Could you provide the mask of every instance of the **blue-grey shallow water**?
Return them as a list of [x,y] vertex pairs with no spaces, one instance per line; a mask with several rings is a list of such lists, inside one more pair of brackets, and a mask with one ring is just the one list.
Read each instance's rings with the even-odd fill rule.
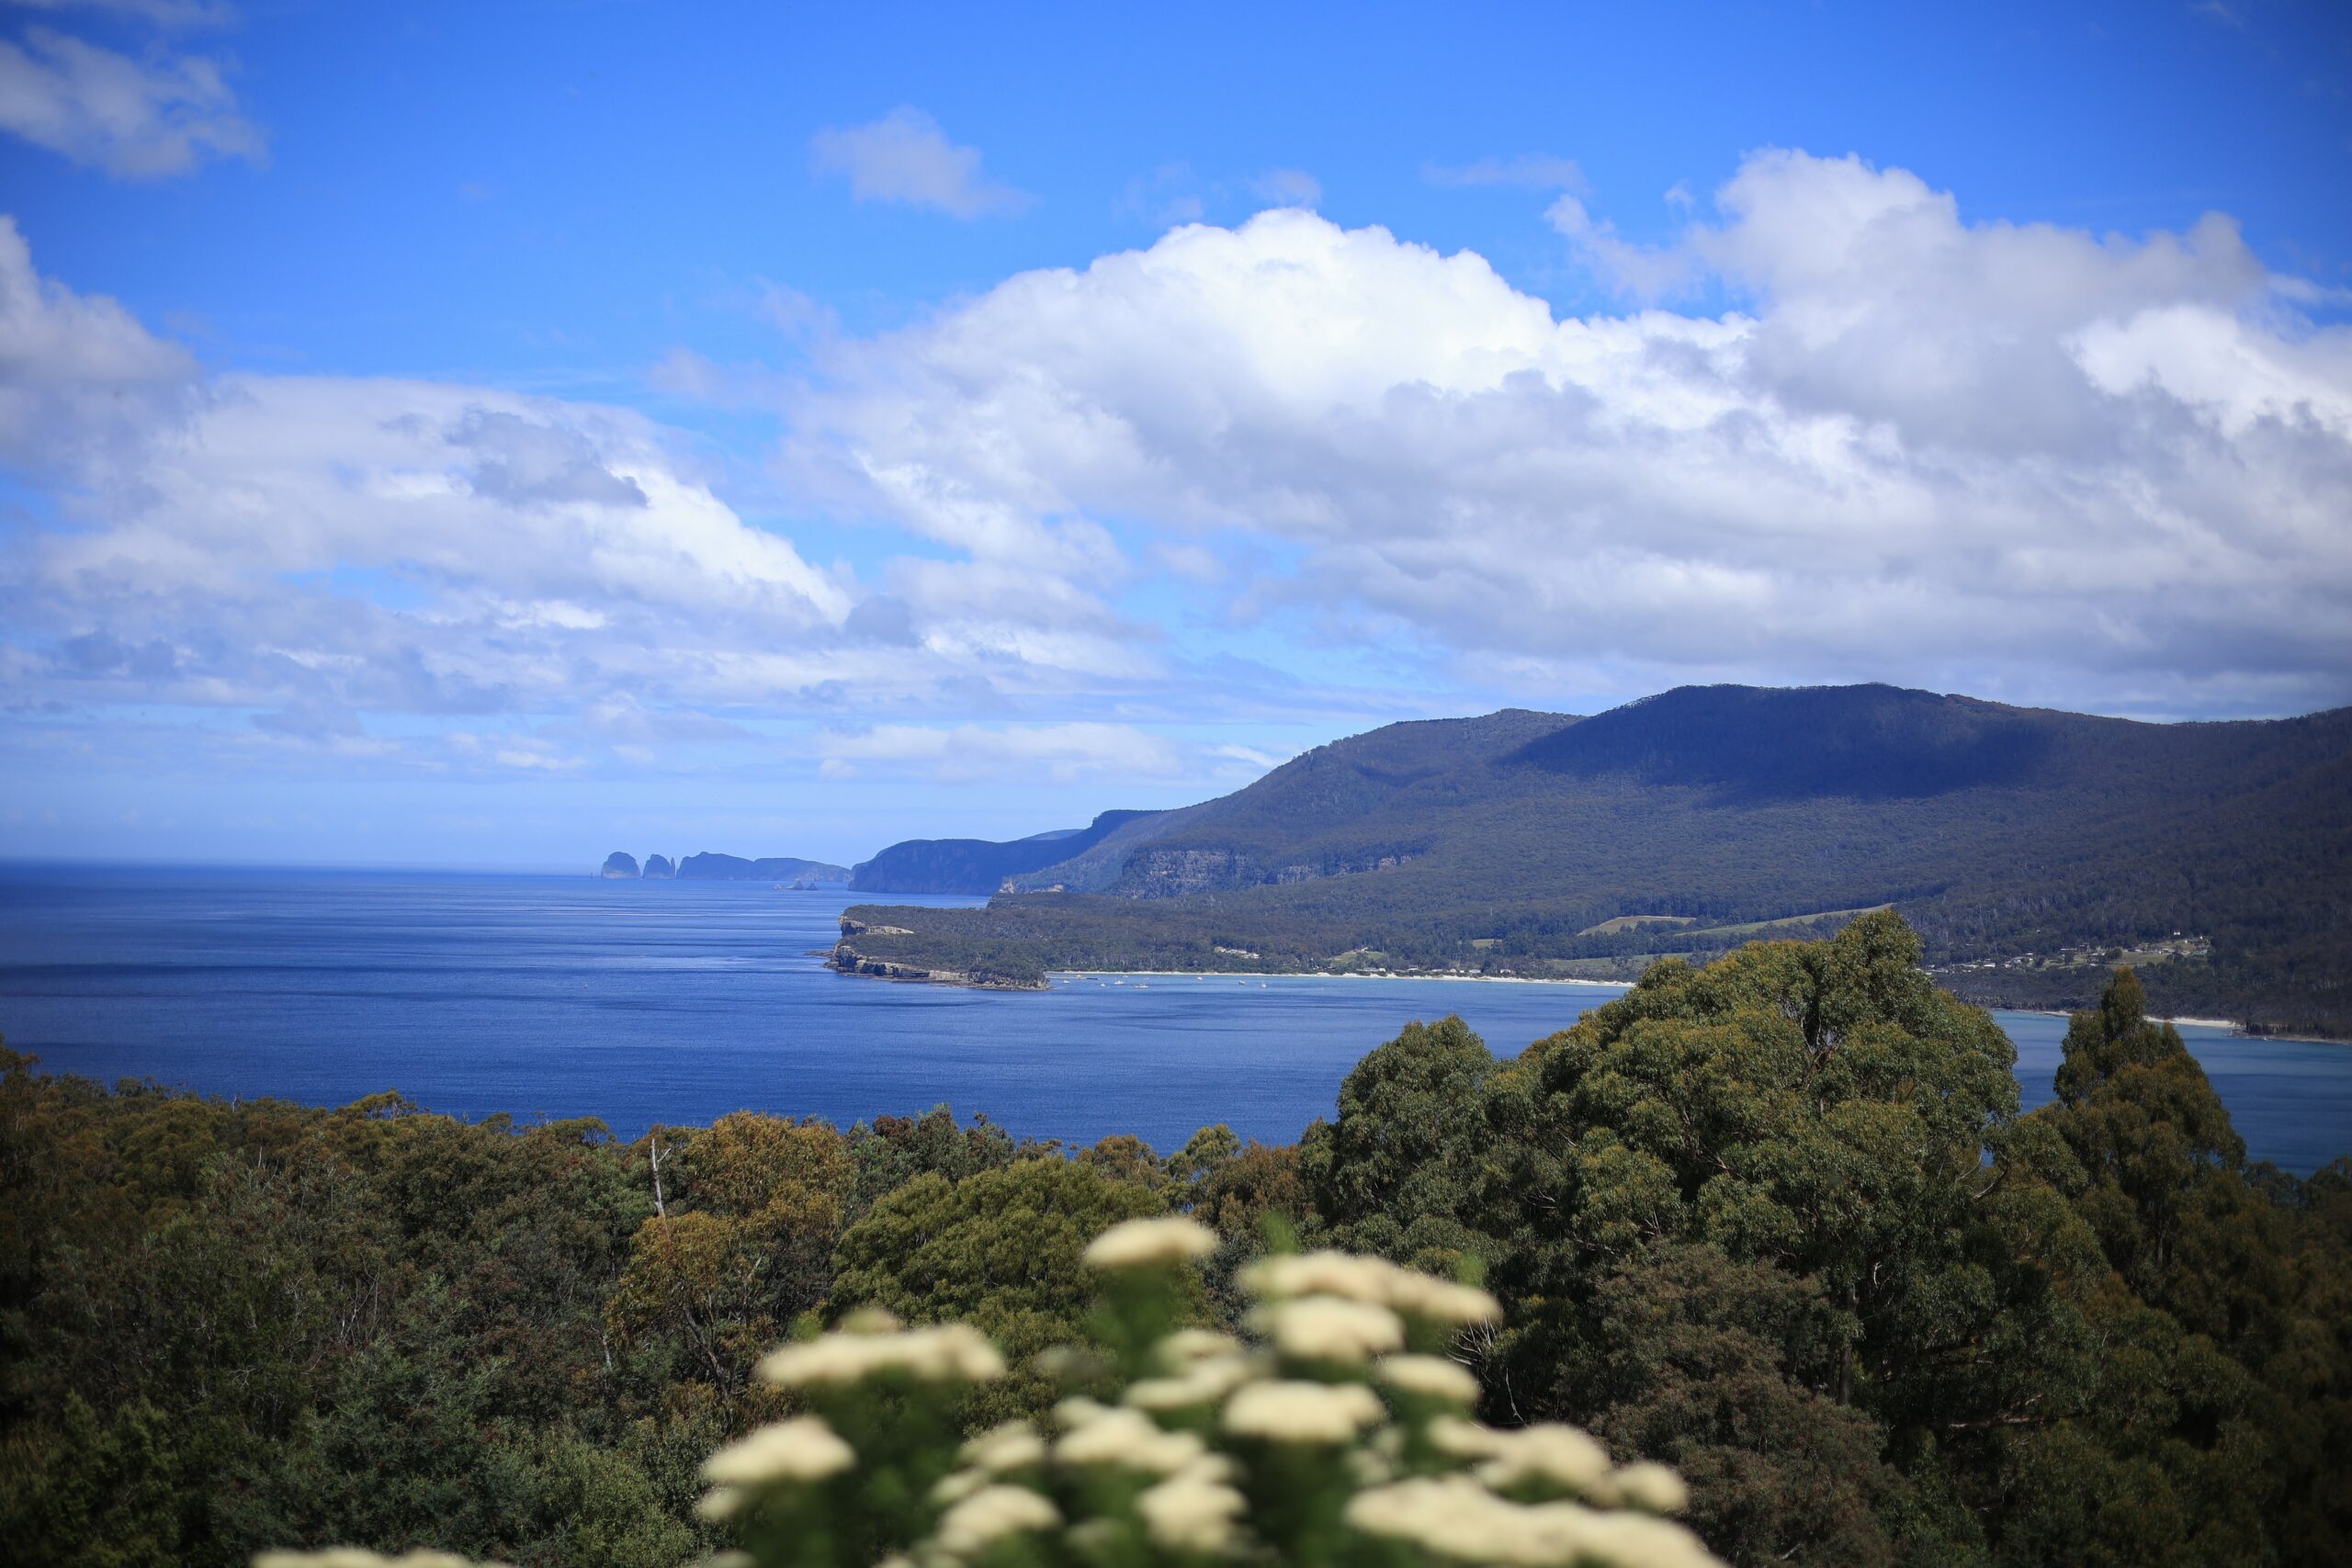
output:
[[[819,966],[848,895],[743,883],[674,883],[455,874],[85,868],[0,865],[0,1036],[57,1072],[151,1077],[206,1092],[337,1104],[390,1087],[452,1115],[600,1116],[623,1136],[748,1108],[850,1122],[946,1102],[1029,1135],[1082,1143],[1131,1131],[1165,1151],[1210,1122],[1280,1143],[1329,1111],[1348,1068],[1407,1021],[1458,1012],[1500,1054],[1511,1054],[1618,993],[1611,987],[1407,980],[1062,977],[1047,994],[981,992],[842,977]],[[2254,1155],[2303,1173],[2352,1148],[2352,1046],[2233,1038],[2218,1028],[2184,1028]],[[2004,1011],[2028,1108],[2050,1099],[2064,1019]]]

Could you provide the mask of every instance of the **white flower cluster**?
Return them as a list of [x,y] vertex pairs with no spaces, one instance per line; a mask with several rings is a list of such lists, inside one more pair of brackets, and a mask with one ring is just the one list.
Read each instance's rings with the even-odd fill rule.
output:
[[[883,1568],[967,1568],[980,1562],[1180,1560],[1281,1564],[1298,1517],[1296,1489],[1324,1487],[1322,1519],[1336,1511],[1364,1547],[1374,1537],[1442,1568],[1720,1568],[1691,1532],[1664,1517],[1687,1501],[1680,1479],[1657,1464],[1614,1466],[1598,1440],[1566,1425],[1495,1429],[1471,1420],[1480,1381],[1458,1360],[1408,1348],[1499,1317],[1492,1297],[1380,1260],[1323,1252],[1262,1260],[1242,1274],[1257,1302],[1244,1320],[1250,1341],[1194,1327],[1169,1335],[1154,1347],[1155,1374],[1131,1380],[1115,1398],[1064,1397],[1045,1421],[1009,1421],[967,1439],[923,1501],[934,1518],[928,1533],[884,1558]],[[1004,1362],[980,1335],[962,1327],[910,1328],[871,1311],[820,1339],[775,1351],[759,1368],[768,1381],[808,1391],[863,1445],[874,1440],[875,1520],[906,1519],[905,1451],[891,1450],[899,1416],[872,1427],[854,1417],[857,1382],[887,1373],[913,1380],[873,1393],[949,1419],[962,1386],[1001,1375]],[[803,1415],[757,1429],[712,1456],[703,1472],[714,1486],[698,1509],[707,1521],[741,1523],[748,1544],[783,1558],[722,1556],[747,1568],[790,1559],[807,1544],[793,1509],[831,1507],[858,1492],[861,1456],[824,1418]],[[1182,1264],[1204,1255],[1215,1238],[1189,1221],[1139,1221],[1114,1228],[1086,1252],[1088,1262],[1107,1270]],[[1283,1507],[1253,1516],[1253,1468],[1282,1477]],[[339,1559],[276,1559],[261,1568],[384,1568],[364,1554]],[[413,1559],[401,1568],[446,1568],[440,1560]]]
[[1053,1458],[1066,1465],[1114,1465],[1137,1472],[1165,1476],[1175,1474],[1208,1453],[1204,1443],[1192,1432],[1164,1430],[1138,1409],[1110,1407],[1087,1399],[1070,1399],[1056,1407],[1066,1431],[1053,1446]]
[[1214,1231],[1182,1215],[1132,1220],[1114,1224],[1096,1237],[1085,1249],[1081,1258],[1088,1266],[1103,1269],[1124,1269],[1184,1263],[1208,1255],[1216,1249],[1218,1240]]
[[1251,1310],[1246,1325],[1269,1339],[1279,1353],[1291,1359],[1361,1364],[1373,1357],[1403,1349],[1405,1328],[1397,1314],[1385,1305],[1321,1294],[1271,1301]]
[[1476,1462],[1473,1472],[1478,1481],[1498,1491],[1531,1492],[1548,1496],[1567,1493],[1597,1506],[1630,1507],[1652,1514],[1680,1513],[1688,1504],[1688,1491],[1679,1477],[1665,1466],[1646,1461],[1613,1469],[1601,1444],[1577,1427],[1545,1422],[1514,1429],[1496,1429],[1451,1416],[1432,1421],[1429,1435],[1441,1452]]
[[951,1559],[969,1559],[1008,1535],[1057,1528],[1062,1516],[1050,1500],[1030,1489],[1015,1485],[997,1484],[981,1488],[951,1506],[941,1517],[933,1537],[933,1545]]
[[1242,1283],[1255,1296],[1272,1300],[1321,1296],[1386,1307],[1395,1312],[1444,1325],[1469,1326],[1500,1322],[1500,1305],[1485,1291],[1443,1280],[1375,1258],[1329,1251],[1263,1258],[1242,1271]]
[[314,1552],[268,1551],[258,1553],[253,1560],[253,1568],[503,1568],[498,1563],[478,1563],[461,1556],[432,1551],[414,1551],[395,1558],[356,1548],[334,1548]]
[[1336,1445],[1346,1443],[1381,1420],[1385,1413],[1378,1398],[1367,1385],[1353,1382],[1328,1383],[1279,1380],[1250,1383],[1238,1390],[1226,1404],[1222,1418],[1223,1429],[1237,1435],[1286,1443]]
[[855,1463],[855,1452],[817,1416],[800,1416],[762,1427],[714,1453],[702,1467],[704,1479],[721,1485],[753,1486],[786,1481],[816,1481],[848,1469]]
[[[1408,1323],[1445,1332],[1499,1320],[1491,1296],[1372,1258],[1324,1252],[1266,1259],[1243,1271],[1243,1283],[1260,1299],[1244,1322],[1259,1348],[1206,1329],[1182,1329],[1156,1347],[1163,1374],[1131,1382],[1116,1404],[1074,1396],[1055,1406],[1051,1438],[1017,1422],[967,1443],[961,1469],[934,1488],[933,1502],[946,1509],[937,1531],[908,1554],[917,1568],[950,1568],[1010,1531],[1058,1529],[1053,1497],[1105,1495],[1097,1484],[1058,1481],[1090,1471],[1149,1480],[1131,1499],[1132,1516],[1082,1517],[1066,1527],[1069,1545],[1101,1556],[1123,1532],[1137,1530],[1156,1548],[1195,1556],[1262,1555],[1281,1542],[1253,1529],[1240,1461],[1275,1445],[1352,1492],[1343,1515],[1356,1531],[1413,1545],[1436,1562],[1553,1568],[1710,1568],[1713,1562],[1689,1530],[1654,1516],[1678,1511],[1685,1500],[1679,1479],[1656,1464],[1616,1467],[1589,1435],[1558,1424],[1498,1431],[1465,1418],[1481,1389],[1469,1369],[1442,1356],[1408,1352]],[[1085,1256],[1096,1268],[1125,1269],[1179,1263],[1205,1254],[1215,1238],[1188,1221],[1137,1221],[1107,1232]]]
[[1385,1356],[1374,1365],[1374,1374],[1383,1383],[1409,1394],[1443,1401],[1465,1407],[1475,1404],[1481,1390],[1476,1377],[1461,1364],[1439,1356],[1416,1354]]
[[1604,1568],[1722,1568],[1693,1534],[1679,1525],[1644,1514],[1606,1511],[1566,1500],[1522,1505],[1497,1495],[1471,1477],[1457,1475],[1408,1479],[1359,1492],[1347,1505],[1343,1517],[1351,1529],[1410,1543],[1446,1562],[1540,1568],[1573,1564]]
[[775,1350],[759,1362],[756,1372],[763,1381],[788,1387],[853,1384],[880,1373],[899,1372],[924,1382],[985,1382],[1003,1376],[1006,1369],[1001,1357],[985,1336],[965,1325],[952,1324],[910,1329],[888,1329],[878,1332],[842,1331]]

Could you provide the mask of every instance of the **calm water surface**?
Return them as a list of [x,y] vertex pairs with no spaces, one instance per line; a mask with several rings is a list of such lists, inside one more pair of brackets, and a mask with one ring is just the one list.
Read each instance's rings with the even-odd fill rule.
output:
[[[1082,1143],[1131,1131],[1165,1151],[1215,1121],[1266,1141],[1286,1142],[1331,1108],[1348,1068],[1407,1021],[1458,1012],[1499,1053],[1510,1054],[1619,993],[1615,987],[1442,981],[1062,976],[1047,994],[981,992],[842,977],[819,966],[848,896],[737,883],[609,882],[576,877],[338,872],[70,869],[0,866],[0,1034],[57,1072],[152,1077],[210,1093],[336,1104],[394,1087],[429,1108],[463,1116],[600,1116],[623,1136],[748,1108],[850,1122],[946,1102],[1025,1134]],[[2254,1155],[2303,1173],[2352,1148],[2352,1046],[2246,1039],[2184,1028]],[[2028,1107],[2049,1100],[2064,1020],[2005,1011]],[[961,906],[978,899],[894,899]]]

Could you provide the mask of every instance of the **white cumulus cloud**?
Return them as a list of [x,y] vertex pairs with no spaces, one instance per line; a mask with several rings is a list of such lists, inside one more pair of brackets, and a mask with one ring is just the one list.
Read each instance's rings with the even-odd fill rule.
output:
[[1752,155],[1670,246],[1634,247],[1586,211],[1560,224],[1589,265],[1637,296],[1701,288],[1737,308],[1560,317],[1468,252],[1450,254],[1294,209],[1265,213],[1236,230],[1193,225],[1079,269],[1023,273],[915,328],[835,344],[788,412],[781,470],[826,502],[1083,583],[1098,520],[1120,518],[1203,547],[1272,549],[1242,609],[1316,615],[1325,633],[1430,648],[1492,675],[1634,694],[1679,678],[1885,679],[2081,705],[2273,712],[2352,697],[2352,333],[2301,317],[2225,217],[2138,238],[1965,219],[1955,197],[1907,172],[1777,150]]

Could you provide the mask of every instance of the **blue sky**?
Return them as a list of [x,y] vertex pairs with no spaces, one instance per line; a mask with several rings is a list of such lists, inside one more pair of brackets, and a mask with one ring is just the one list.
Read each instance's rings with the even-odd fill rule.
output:
[[216,5],[192,0],[0,5],[0,854],[560,865],[625,848],[857,857],[914,833],[1016,834],[1226,791],[1308,745],[1389,720],[1522,705],[1586,712],[1688,680],[1893,681],[2020,702],[2167,718],[2285,714],[2352,701],[2352,24],[2335,6],[1188,7],[1152,17],[1087,7]]

